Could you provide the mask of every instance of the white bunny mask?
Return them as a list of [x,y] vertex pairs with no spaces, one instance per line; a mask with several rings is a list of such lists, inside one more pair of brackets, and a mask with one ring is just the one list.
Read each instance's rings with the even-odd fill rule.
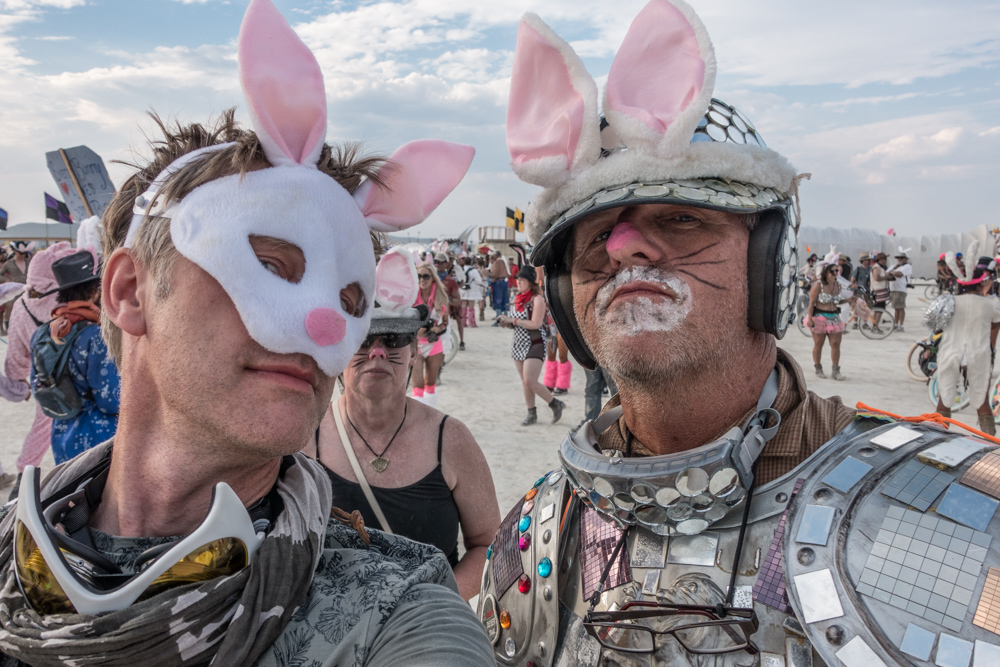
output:
[[[124,246],[130,247],[141,224],[149,217],[169,217],[172,240],[179,253],[217,279],[234,303],[250,336],[266,349],[280,354],[299,353],[310,355],[326,375],[338,375],[367,335],[375,292],[375,263],[369,231],[398,231],[422,222],[461,180],[475,155],[473,147],[433,140],[414,141],[399,148],[379,173],[384,189],[367,180],[352,194],[316,167],[326,136],[326,99],[322,75],[316,59],[269,0],[252,0],[244,16],[238,47],[240,76],[252,124],[272,168],[219,178],[196,188],[180,201],[164,202],[158,196],[166,177],[200,155],[227,147],[223,144],[188,153],[169,165],[137,200]],[[289,282],[263,268],[250,244],[250,236],[272,237],[297,246],[305,256],[305,271],[299,283]],[[368,306],[360,318],[344,311],[340,302],[340,291],[355,282],[360,286]]]

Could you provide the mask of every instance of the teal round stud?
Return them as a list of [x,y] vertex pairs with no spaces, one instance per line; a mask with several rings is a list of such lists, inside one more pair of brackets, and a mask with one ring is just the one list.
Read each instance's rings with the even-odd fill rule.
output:
[[534,484],[532,488],[536,488],[540,486],[544,481],[545,480],[547,475],[538,479]]
[[526,531],[530,527],[531,521],[531,517],[526,515],[521,518],[518,524],[519,531],[522,532]]
[[538,564],[537,569],[539,576],[543,578],[547,578],[551,573],[552,569],[552,565],[551,561],[548,557],[544,557]]
[[491,559],[493,551],[493,543],[491,543],[488,547],[487,553],[486,555],[488,560]]

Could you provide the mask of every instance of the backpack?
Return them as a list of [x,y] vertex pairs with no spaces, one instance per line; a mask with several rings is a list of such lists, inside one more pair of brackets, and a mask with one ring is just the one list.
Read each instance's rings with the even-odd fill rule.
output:
[[57,344],[52,338],[48,323],[41,325],[33,336],[31,348],[31,362],[34,373],[31,385],[32,393],[43,413],[54,419],[67,420],[77,417],[82,410],[82,398],[73,383],[69,372],[68,365],[73,344],[86,327],[97,324],[87,321],[81,321],[73,325],[70,332],[63,340],[62,344]]

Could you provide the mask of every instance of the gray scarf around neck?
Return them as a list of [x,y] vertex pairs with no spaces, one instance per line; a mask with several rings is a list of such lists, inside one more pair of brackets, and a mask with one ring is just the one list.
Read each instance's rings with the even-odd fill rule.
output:
[[[296,608],[306,599],[320,557],[333,499],[329,480],[321,466],[304,455],[295,454],[295,464],[286,470],[276,487],[285,504],[250,566],[234,575],[172,589],[120,611],[97,615],[63,614],[41,616],[29,607],[17,584],[12,554],[15,505],[10,505],[0,527],[0,652],[33,666],[100,665],[108,667],[230,665],[252,665],[281,634]],[[109,441],[56,468],[43,484],[42,498],[98,463],[111,445]]]

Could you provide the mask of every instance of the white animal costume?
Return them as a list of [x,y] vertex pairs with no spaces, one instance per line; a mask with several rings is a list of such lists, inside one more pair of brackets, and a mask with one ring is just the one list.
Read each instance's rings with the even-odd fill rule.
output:
[[[961,380],[961,366],[964,358],[966,362],[970,405],[978,408],[986,399],[992,372],[990,337],[991,323],[1000,322],[1000,298],[967,293],[954,296],[954,311],[945,329],[937,352],[938,372],[938,383],[941,399],[946,407],[954,406],[958,390],[958,384]],[[972,269],[968,274],[958,265],[954,253],[946,253],[946,261],[960,284],[973,284]],[[970,262],[976,255],[977,248],[970,246],[967,256]]]
[[[385,188],[367,180],[352,194],[316,167],[326,137],[327,111],[323,75],[314,56],[270,2],[254,1],[249,7],[238,38],[240,77],[253,127],[272,168],[217,179],[200,186],[179,201],[166,202],[158,195],[167,176],[189,162],[227,145],[219,145],[190,152],[169,165],[137,200],[125,245],[131,246],[138,228],[148,216],[169,217],[172,240],[178,251],[218,280],[233,301],[250,336],[268,350],[281,354],[302,353],[313,357],[325,374],[339,375],[368,332],[375,281],[375,262],[368,233],[399,231],[423,221],[465,175],[474,154],[473,147],[433,140],[414,141],[399,148],[379,172]],[[306,260],[304,276],[296,284],[285,280],[262,267],[249,242],[250,235],[277,238],[301,248]],[[360,286],[368,306],[359,318],[343,311],[339,298],[340,290],[354,283]]]

